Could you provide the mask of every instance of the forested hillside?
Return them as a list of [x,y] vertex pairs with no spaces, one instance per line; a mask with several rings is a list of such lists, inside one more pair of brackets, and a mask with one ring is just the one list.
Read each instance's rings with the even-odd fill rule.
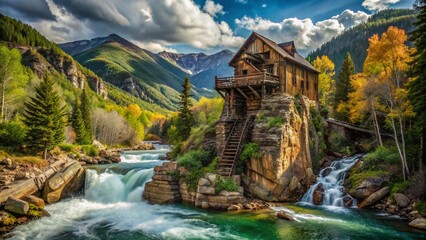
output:
[[367,49],[369,45],[368,38],[375,34],[381,35],[384,32],[391,26],[395,26],[404,30],[408,33],[414,30],[412,24],[415,20],[415,11],[410,9],[387,9],[379,12],[371,16],[367,22],[354,27],[346,31],[323,45],[318,49],[308,55],[308,58],[313,61],[318,56],[326,55],[334,62],[336,71],[339,72],[345,57],[346,52],[349,52],[355,65],[355,72],[362,72],[362,67],[367,55]]
[[[145,101],[156,104],[164,108],[171,110],[175,110],[179,99],[179,93],[183,80],[187,74],[179,68],[157,55],[147,50],[142,49],[116,34],[112,34],[104,38],[98,38],[90,40],[84,40],[60,45],[64,50],[74,54],[75,59],[110,83],[120,88]],[[192,93],[196,99],[203,94],[195,88]],[[207,91],[204,95],[210,95]]]
[[[71,117],[82,102],[81,98],[88,99],[86,106],[92,110],[84,117],[96,120],[93,127],[96,131],[91,133],[93,138],[109,145],[119,144],[123,145],[136,143],[145,137],[145,128],[150,127],[152,123],[164,118],[163,113],[167,115],[168,111],[155,104],[149,103],[105,82],[98,76],[90,70],[82,66],[54,43],[49,41],[37,31],[28,25],[6,16],[0,15],[0,57],[3,61],[0,65],[1,99],[1,110],[0,139],[2,143],[0,147],[5,147],[9,150],[25,144],[24,137],[29,131],[23,122],[26,109],[24,105],[34,95],[35,87],[41,84],[46,79],[54,83],[54,91],[58,93],[60,105],[62,105],[68,118],[65,142],[73,143],[78,136],[78,132],[74,125],[75,121]],[[115,132],[120,134],[106,138],[105,132]]]

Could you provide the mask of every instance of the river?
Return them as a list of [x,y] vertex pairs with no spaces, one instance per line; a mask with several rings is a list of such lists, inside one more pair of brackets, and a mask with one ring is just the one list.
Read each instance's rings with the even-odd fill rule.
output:
[[[160,157],[167,152],[166,148],[161,150],[130,152],[123,154],[121,163],[108,165],[99,165],[87,170],[84,196],[74,197],[46,207],[51,216],[42,218],[24,225],[19,226],[8,236],[14,239],[56,240],[63,239],[78,240],[111,239],[117,240],[152,239],[298,239],[426,239],[425,233],[408,227],[407,223],[397,218],[384,215],[372,211],[332,206],[314,206],[307,204],[286,204],[266,210],[240,213],[211,211],[198,209],[184,204],[164,205],[152,205],[141,199],[144,184],[151,179],[153,172],[153,167],[162,164]],[[279,219],[274,215],[280,210],[288,211],[298,220],[290,222]]]

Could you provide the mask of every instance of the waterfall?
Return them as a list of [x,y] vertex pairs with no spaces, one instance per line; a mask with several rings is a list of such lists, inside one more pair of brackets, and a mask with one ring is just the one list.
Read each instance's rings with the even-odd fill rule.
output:
[[88,169],[86,172],[85,191],[85,197],[89,200],[95,202],[109,203],[120,202],[140,202],[142,199],[142,194],[144,186],[147,181],[150,181],[153,174],[153,168],[149,169],[143,169],[139,170],[135,169],[131,170],[124,175],[120,175],[110,171],[108,171],[98,174],[96,170],[92,170]]
[[341,207],[345,206],[344,201],[345,198],[352,202],[351,206],[356,208],[356,200],[349,195],[345,193],[343,185],[344,180],[347,172],[357,161],[362,155],[356,155],[356,156],[344,158],[340,160],[334,161],[330,166],[325,168],[321,170],[317,179],[317,183],[311,186],[309,190],[305,194],[302,198],[301,202],[312,204],[314,203],[314,193],[317,188],[318,187],[322,186],[323,190],[323,196],[322,205],[329,206],[336,206]]

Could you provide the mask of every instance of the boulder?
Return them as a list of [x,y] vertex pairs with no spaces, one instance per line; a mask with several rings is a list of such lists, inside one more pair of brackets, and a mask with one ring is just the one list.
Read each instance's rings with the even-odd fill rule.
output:
[[28,213],[29,207],[29,203],[25,201],[13,197],[9,197],[6,202],[4,209],[9,212],[20,215],[25,215]]
[[384,187],[375,192],[368,197],[357,206],[360,208],[364,208],[369,206],[373,204],[384,197],[385,196],[389,193],[389,187],[385,186],[387,187]]
[[218,175],[216,174],[211,173],[207,173],[205,176],[206,180],[207,179],[213,184],[216,182],[217,178]]
[[317,188],[314,190],[313,197],[313,203],[316,205],[321,205],[323,201],[323,197],[324,189],[322,185],[323,184],[318,184]]
[[44,209],[45,205],[45,203],[43,199],[37,197],[32,195],[27,195],[29,196],[25,196],[21,199],[24,201],[28,202],[29,204],[33,204],[41,209]]
[[410,202],[410,200],[403,194],[399,193],[395,193],[393,196],[395,201],[399,207],[404,208],[408,206]]
[[409,226],[420,229],[426,230],[426,219],[424,218],[418,218],[414,220],[409,223]]
[[198,186],[197,193],[205,194],[209,195],[213,195],[217,194],[215,192],[215,188],[211,187],[203,186]]
[[350,192],[350,195],[356,198],[361,200],[365,199],[375,192],[380,189],[383,183],[383,182],[387,181],[387,177],[386,175],[382,175],[382,176],[373,177],[365,180],[363,181]]
[[[80,163],[76,162],[72,162],[65,168],[60,172],[57,173],[51,178],[47,181],[43,190],[42,197],[46,203],[54,203],[58,201],[66,195],[71,191],[64,191],[68,185],[72,185],[74,184],[73,180],[76,175],[83,170],[84,171]],[[82,185],[81,184],[77,184],[81,189]]]
[[2,158],[1,164],[4,165],[8,166],[12,166],[13,162],[10,158],[4,158],[3,160]]
[[228,207],[227,210],[228,211],[237,211],[241,210],[241,206],[239,205],[232,205]]
[[286,212],[284,211],[280,211],[278,212],[277,212],[276,216],[281,219],[287,220],[288,221],[295,221],[296,219],[292,216]]
[[200,178],[198,184],[198,186],[210,186],[212,185],[210,181],[204,178]]

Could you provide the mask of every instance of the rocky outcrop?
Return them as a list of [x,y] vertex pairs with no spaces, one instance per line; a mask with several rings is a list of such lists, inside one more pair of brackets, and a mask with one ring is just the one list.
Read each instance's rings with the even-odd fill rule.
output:
[[364,208],[369,206],[375,203],[379,200],[386,196],[389,192],[390,191],[389,187],[386,186],[382,188],[375,192],[369,196],[357,206],[360,208]]
[[284,211],[280,211],[278,212],[277,212],[276,216],[281,219],[287,220],[288,221],[295,221],[296,219],[292,216],[286,212]]
[[25,215],[28,213],[29,209],[29,203],[25,201],[13,197],[9,197],[6,202],[4,209],[5,210],[11,213],[19,215]]
[[426,219],[424,218],[418,218],[414,220],[409,223],[409,226],[420,229],[426,230]]
[[[247,163],[247,172],[243,177],[243,181],[247,187],[248,191],[255,196],[267,201],[297,201],[316,178],[312,170],[311,155],[309,143],[311,139],[309,135],[309,107],[315,104],[303,96],[300,101],[288,95],[282,96],[274,96],[263,99],[261,105],[261,110],[257,115],[251,141],[258,144],[263,155],[260,159],[250,159]],[[282,124],[272,126],[268,126],[267,122],[269,117],[280,118]],[[221,131],[225,131],[223,127]],[[302,107],[295,107],[299,105]]]
[[70,56],[62,52],[51,49],[33,47],[13,44],[14,43],[9,43],[10,47],[15,47],[23,54],[23,64],[32,69],[34,73],[38,75],[40,78],[44,77],[47,72],[49,72],[53,75],[61,75],[66,77],[71,82],[74,87],[81,89],[85,88],[85,83],[87,82],[91,89],[103,98],[107,98],[107,90],[101,78],[83,68]]
[[162,166],[158,166],[154,167],[154,174],[151,182],[146,183],[144,188],[143,197],[149,202],[155,204],[162,204],[180,202],[182,199],[179,189],[179,183],[177,179],[171,175],[172,172],[176,172],[178,169],[177,162],[165,162]]
[[181,195],[182,201],[188,203],[195,205],[196,197],[196,191],[191,191],[188,186],[189,185],[182,180],[179,183],[179,191]]
[[404,208],[408,206],[409,206],[410,202],[410,201],[404,194],[400,193],[395,193],[393,196],[394,199],[396,203],[399,207]]
[[68,159],[63,159],[55,162],[48,167],[40,174],[33,178],[26,180],[19,181],[15,183],[8,186],[7,188],[0,191],[0,203],[5,202],[8,197],[22,198],[23,196],[30,195],[34,193],[43,191],[44,186],[46,181],[50,178],[56,173],[62,170],[64,166],[68,163]]
[[360,200],[362,200],[368,197],[381,188],[383,184],[384,183],[388,181],[388,176],[386,175],[379,175],[381,176],[372,177],[367,179],[363,181],[357,186],[352,190],[348,193],[352,196]]
[[[231,206],[245,201],[244,194],[244,189],[240,186],[238,191],[231,191],[221,190],[220,192],[216,192],[215,185],[220,181],[224,181],[220,175],[209,173],[207,173],[204,177],[199,179],[196,196],[195,202],[195,206],[206,209],[209,208],[211,209],[226,210]],[[236,176],[233,180],[235,184],[240,185],[236,181],[237,177]]]
[[79,162],[72,162],[66,166],[63,170],[57,173],[51,178],[47,181],[42,193],[42,197],[44,201],[50,204],[58,201],[62,198],[66,197],[72,193],[77,191],[83,187],[84,183],[85,170],[82,167]]

